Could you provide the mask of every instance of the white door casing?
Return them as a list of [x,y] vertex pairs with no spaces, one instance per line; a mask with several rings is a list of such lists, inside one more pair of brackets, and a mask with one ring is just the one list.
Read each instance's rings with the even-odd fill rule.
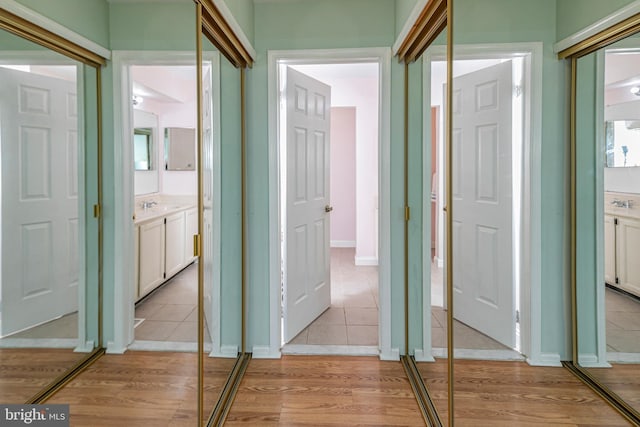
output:
[[287,212],[285,245],[286,263],[284,322],[284,339],[286,343],[293,338],[331,305],[329,246],[329,221],[330,213],[325,210],[329,203],[329,146],[331,91],[330,87],[287,66],[286,95],[287,104],[286,205]]
[[78,142],[78,107],[75,83],[14,70],[0,69],[0,121],[2,148],[2,328],[0,335],[5,335],[55,318],[76,311],[78,306],[79,260],[81,256],[79,243]]
[[[452,132],[453,168],[453,284],[455,295],[454,314],[455,318],[511,348],[516,347],[514,276],[513,271],[514,259],[512,223],[512,105],[513,88],[511,60],[500,64],[458,77],[454,79]],[[464,342],[457,345],[464,348]]]

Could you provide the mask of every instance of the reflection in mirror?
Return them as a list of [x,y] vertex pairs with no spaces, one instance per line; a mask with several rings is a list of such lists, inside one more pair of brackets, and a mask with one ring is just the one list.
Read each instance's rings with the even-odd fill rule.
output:
[[153,165],[152,159],[153,147],[153,128],[134,128],[134,168],[136,171],[141,170],[151,170]]
[[430,226],[430,239],[423,243],[423,250],[428,254],[429,264],[422,267],[430,270],[430,279],[422,290],[430,295],[430,306],[423,307],[424,318],[425,337],[430,337],[430,346],[425,343],[425,349],[430,347],[434,362],[417,362],[418,370],[433,400],[440,419],[444,425],[448,425],[448,375],[447,364],[448,344],[446,284],[444,280],[446,227],[444,208],[446,204],[445,191],[446,106],[447,58],[446,52],[447,32],[446,27],[439,36],[423,55],[424,82],[425,92],[423,125],[427,136],[423,148],[429,155],[424,156],[426,162],[423,166],[426,176],[431,177],[425,190],[429,193],[424,198],[430,201],[429,209],[431,221]]
[[0,403],[23,403],[82,359],[98,345],[97,289],[98,281],[97,240],[87,238],[97,232],[98,222],[87,216],[89,203],[93,204],[98,197],[93,165],[97,164],[95,148],[97,129],[93,115],[85,124],[84,117],[89,111],[96,112],[96,70],[5,32],[0,32],[0,88],[1,202],[0,356]]
[[[241,294],[239,290],[239,272],[227,267],[239,263],[240,253],[236,252],[233,244],[227,244],[224,256],[235,256],[235,260],[231,262],[222,258],[221,242],[240,242],[240,229],[232,226],[221,228],[221,223],[230,224],[227,207],[236,206],[237,198],[230,200],[231,190],[224,193],[222,183],[226,181],[226,188],[238,188],[240,180],[240,72],[221,56],[208,38],[201,35],[203,56],[201,90],[202,160],[201,164],[202,184],[202,254],[203,296],[202,300],[204,337],[203,389],[204,413],[203,422],[207,422],[241,350],[241,312]],[[222,159],[230,166],[223,171]],[[219,101],[224,98],[224,105]]]
[[640,272],[637,261],[640,251],[640,167],[636,167],[640,143],[640,133],[636,128],[637,109],[636,86],[640,71],[640,40],[630,37],[577,60],[576,122],[576,232],[576,279],[578,346],[578,363],[598,381],[621,398],[639,414],[640,408]]

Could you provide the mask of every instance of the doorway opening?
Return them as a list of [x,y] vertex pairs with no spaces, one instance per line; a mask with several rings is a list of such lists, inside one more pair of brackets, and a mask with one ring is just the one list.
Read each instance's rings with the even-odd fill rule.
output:
[[388,229],[385,225],[388,212],[388,170],[380,159],[388,154],[388,100],[384,95],[388,87],[388,52],[374,49],[363,56],[364,51],[330,51],[270,52],[271,123],[275,131],[277,167],[270,187],[278,198],[271,208],[279,222],[271,224],[271,235],[277,238],[276,256],[270,262],[278,277],[273,274],[271,291],[273,314],[271,320],[271,353],[382,355],[390,353],[390,294],[388,286]]
[[204,179],[205,233],[203,258],[193,257],[193,235],[198,234],[197,193],[198,160],[196,156],[197,100],[196,60],[192,52],[114,52],[114,86],[120,89],[114,93],[115,121],[121,136],[122,169],[115,173],[123,178],[115,188],[117,220],[116,246],[122,253],[123,263],[117,265],[114,274],[122,280],[116,280],[115,328],[114,339],[108,346],[110,353],[122,353],[128,349],[197,351],[197,262],[204,262],[205,312],[206,323],[205,346],[210,351],[219,351],[213,343],[219,343],[218,315],[220,311],[213,306],[220,301],[213,296],[219,294],[219,267],[213,261],[219,252],[220,208],[219,80],[219,58],[217,53],[205,54],[203,60],[203,149],[207,156],[202,173]]
[[[378,213],[378,149],[378,63],[362,63],[281,65],[280,73],[284,95],[281,116],[281,164],[288,167],[281,170],[281,188],[283,283],[283,343],[285,352],[316,351],[305,346],[364,346],[360,351],[378,352],[378,271],[377,267]],[[325,163],[309,172],[311,180],[320,179],[324,182],[315,181],[315,189],[323,188],[328,181],[328,193],[310,191],[312,197],[322,197],[319,207],[322,222],[312,220],[314,225],[329,228],[314,235],[315,243],[308,242],[310,246],[322,245],[319,251],[328,252],[328,269],[322,279],[307,276],[308,286],[315,287],[316,292],[301,298],[300,273],[316,269],[316,274],[327,266],[323,261],[314,266],[314,260],[324,260],[324,254],[307,252],[305,260],[291,258],[306,250],[296,245],[301,228],[291,223],[300,202],[298,195],[293,193],[302,177],[298,174],[301,166],[291,156],[297,157],[306,155],[302,162]],[[312,79],[327,86],[330,100],[328,141],[316,139],[306,143],[317,144],[315,149],[309,146],[300,154],[295,142],[288,140],[300,126],[291,115],[287,103],[295,99],[308,81],[313,86]],[[313,299],[317,299],[307,305],[302,315],[295,313],[297,304],[305,304]],[[303,81],[286,68],[291,68],[309,78]],[[301,272],[297,268],[301,260],[305,265]],[[328,148],[329,156],[325,157],[324,148]],[[291,91],[290,85],[295,85],[298,90]],[[286,99],[289,92],[295,97]],[[320,283],[326,281],[326,289]]]

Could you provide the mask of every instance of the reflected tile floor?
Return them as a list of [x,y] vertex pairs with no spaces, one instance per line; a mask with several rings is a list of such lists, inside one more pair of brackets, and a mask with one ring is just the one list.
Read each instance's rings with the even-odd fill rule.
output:
[[374,346],[378,344],[378,266],[356,266],[354,261],[355,257],[355,248],[331,248],[331,307],[320,316],[292,340],[288,344],[329,345],[353,345]]
[[640,353],[640,301],[632,297],[606,287],[605,297],[606,309],[606,323],[607,351],[611,352],[634,353]]
[[[135,317],[138,321],[135,330],[135,340],[177,342],[197,342],[197,263],[193,263],[136,305],[135,312]],[[139,319],[144,319],[140,323]]]

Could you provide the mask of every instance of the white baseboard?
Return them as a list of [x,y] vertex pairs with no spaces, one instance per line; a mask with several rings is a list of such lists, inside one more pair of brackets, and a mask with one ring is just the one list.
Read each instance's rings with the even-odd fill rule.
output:
[[[516,351],[514,350],[493,350],[471,349],[464,349],[456,348],[454,351],[454,359],[472,359],[483,360],[506,361],[525,361],[525,357]],[[447,348],[434,348],[432,350],[433,357],[438,358],[444,358],[448,357],[448,352]]]
[[376,257],[362,257],[356,256],[355,259],[355,265],[358,266],[377,266],[378,264],[378,258]]
[[527,358],[526,360],[529,365],[534,366],[562,367],[562,362],[560,354],[556,353],[540,353],[538,358]]
[[333,248],[354,248],[356,247],[356,243],[355,241],[341,240],[331,240],[330,243],[330,247]]
[[237,358],[238,356],[238,346],[230,345],[221,345],[219,351],[212,351],[209,355],[210,357],[233,358]]
[[610,352],[607,352],[607,361],[615,363],[631,363],[636,364],[640,363],[640,354],[636,353],[611,352]]
[[257,359],[281,359],[281,351],[277,351],[273,352],[270,346],[254,346],[252,352],[252,358]]
[[414,352],[414,357],[417,362],[433,362],[436,360],[435,359],[432,354],[430,354],[421,349],[415,349]]
[[116,346],[114,342],[110,341],[107,344],[106,350],[106,354],[123,354],[127,351],[127,347]]
[[379,349],[375,346],[340,345],[322,345],[288,344],[281,349],[282,354],[293,355],[323,355],[346,356],[377,356],[380,354]]
[[439,268],[444,268],[444,260],[443,258],[435,257],[434,256],[434,260]]
[[380,355],[380,360],[389,361],[398,361],[400,360],[400,356],[399,349],[397,348],[393,348],[388,351],[390,352],[381,352]]

